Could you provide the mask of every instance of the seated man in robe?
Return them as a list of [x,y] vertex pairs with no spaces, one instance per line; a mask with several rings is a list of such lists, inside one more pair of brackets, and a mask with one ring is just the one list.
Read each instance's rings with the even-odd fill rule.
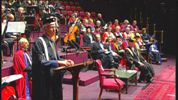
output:
[[151,43],[152,43],[149,48],[149,54],[151,57],[153,62],[157,64],[161,64],[161,58],[160,53],[157,46],[155,41],[157,40],[151,39]]
[[13,60],[13,64],[14,74],[22,74],[23,76],[24,77],[16,81],[16,85],[17,95],[18,98],[26,100],[31,100],[30,96],[31,94],[30,85],[32,85],[31,82],[31,75],[30,71],[32,63],[30,58],[26,51],[27,51],[28,46],[29,44],[26,38],[22,38],[19,40],[19,44],[20,48],[15,54]]
[[133,70],[134,69],[137,67],[140,71],[139,82],[145,81],[147,82],[151,82],[153,77],[154,77],[154,73],[155,74],[151,64],[148,63],[142,56],[139,51],[135,46],[134,40],[130,38],[129,40],[129,44],[128,48],[125,49],[126,58],[127,66],[129,66],[129,69]]
[[146,28],[142,28],[142,36],[143,42],[147,44],[148,43],[150,42],[151,36],[147,33]]
[[100,59],[102,62],[103,67],[106,68],[112,68],[112,67],[116,68],[120,65],[118,65],[118,62],[119,64],[118,59],[115,59],[111,52],[107,50],[103,43],[102,43],[100,34],[96,34],[96,42],[92,44],[91,54],[94,60],[95,59]]
[[96,41],[96,39],[93,33],[92,34],[92,30],[90,26],[86,27],[86,33],[84,34],[83,41],[84,46],[88,47],[92,46],[90,45]]

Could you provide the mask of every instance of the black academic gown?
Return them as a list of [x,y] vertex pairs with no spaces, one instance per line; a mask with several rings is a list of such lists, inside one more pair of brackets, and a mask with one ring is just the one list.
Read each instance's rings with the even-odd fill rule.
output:
[[[111,53],[105,53],[105,52],[101,47],[99,42],[94,42],[96,43],[93,43],[92,47],[91,54],[94,60],[95,59],[100,59],[102,62],[103,67],[106,68],[110,68],[118,66],[118,63],[114,61],[114,59]],[[105,49],[105,46],[104,47]]]
[[95,41],[96,40],[93,34],[89,33],[85,34],[84,33],[83,42],[84,46],[89,47],[91,47],[91,43],[92,45],[91,40],[88,34],[91,34],[93,40]]
[[[140,78],[141,80],[148,79],[149,79],[154,76],[154,73],[155,75],[152,65],[145,61],[145,60],[139,52],[138,49],[134,48],[136,49],[133,50],[129,47],[125,49],[126,58],[127,66],[129,66],[130,69],[134,69],[136,67],[140,70],[141,74],[140,72]],[[137,62],[141,62],[145,65],[143,66],[139,66],[141,65]]]
[[52,70],[52,69],[57,67],[61,65],[58,65],[57,60],[61,60],[58,55],[56,51],[56,57],[55,54],[53,51],[51,44],[50,46],[50,42],[53,43],[46,35],[42,36],[47,45],[48,52],[49,58],[49,60],[47,61],[44,50],[44,47],[41,40],[39,39],[36,40],[33,46],[32,51],[32,69],[33,75],[32,73],[33,86],[32,88],[33,98],[31,99],[36,100],[60,100],[61,96],[60,94],[62,90],[62,86],[59,85],[59,83],[62,83],[62,73],[54,74]]

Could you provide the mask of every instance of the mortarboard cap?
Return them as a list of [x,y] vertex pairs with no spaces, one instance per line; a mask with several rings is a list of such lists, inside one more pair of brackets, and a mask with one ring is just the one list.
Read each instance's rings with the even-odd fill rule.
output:
[[131,38],[130,39],[129,37],[128,42],[135,42],[135,39]]
[[48,24],[52,23],[50,22],[55,22],[56,21],[56,17],[55,14],[44,14],[42,18],[43,25]]

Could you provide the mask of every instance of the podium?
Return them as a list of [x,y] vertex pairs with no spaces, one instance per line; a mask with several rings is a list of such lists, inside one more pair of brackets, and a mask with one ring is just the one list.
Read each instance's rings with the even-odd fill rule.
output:
[[[61,73],[59,72],[62,70],[69,70],[67,71],[71,72],[72,76],[73,92],[73,100],[79,100],[79,77],[80,69],[81,69],[87,66],[88,65],[92,64],[95,62],[92,60],[88,60],[88,61],[81,63],[76,64],[72,66],[67,67],[63,66],[56,68],[53,70],[55,74]],[[61,98],[59,99],[62,100],[63,100],[63,92],[64,91],[60,90],[60,94],[59,94]],[[61,83],[59,84],[62,88],[62,80]]]

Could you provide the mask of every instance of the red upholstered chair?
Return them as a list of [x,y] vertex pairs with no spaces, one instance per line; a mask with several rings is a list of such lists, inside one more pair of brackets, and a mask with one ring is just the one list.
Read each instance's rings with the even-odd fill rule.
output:
[[[100,88],[100,91],[98,99],[99,100],[101,99],[101,97],[103,89],[109,89],[116,90],[118,91],[118,95],[119,99],[120,100],[120,95],[121,95],[120,91],[124,86],[126,84],[115,75],[115,70],[107,69],[103,69],[102,65],[101,60],[97,59],[96,62],[97,69],[99,74],[100,86],[101,90]],[[108,71],[114,71],[114,74],[106,73]],[[106,78],[107,77],[109,78]]]
[[62,10],[61,13],[62,14],[66,17],[67,15],[67,11],[66,10]]
[[71,11],[71,7],[68,5],[66,5],[65,8],[65,10],[69,11],[70,9]]
[[75,2],[75,6],[79,6],[79,2]]
[[60,3],[64,6],[68,5],[68,2],[67,1],[63,1]]
[[82,18],[83,17],[85,16],[85,12],[84,11],[80,11],[79,14]]
[[67,11],[67,15],[70,16],[73,14],[73,11]]
[[96,12],[91,12],[91,16],[95,18],[96,16]]
[[73,6],[74,4],[74,2],[73,1],[69,1],[69,5]]
[[80,45],[82,48],[83,44],[83,34],[80,34]]
[[82,8],[79,6],[77,6],[76,9],[78,11],[82,11]]
[[74,11],[76,10],[76,6],[71,6],[71,10]]

